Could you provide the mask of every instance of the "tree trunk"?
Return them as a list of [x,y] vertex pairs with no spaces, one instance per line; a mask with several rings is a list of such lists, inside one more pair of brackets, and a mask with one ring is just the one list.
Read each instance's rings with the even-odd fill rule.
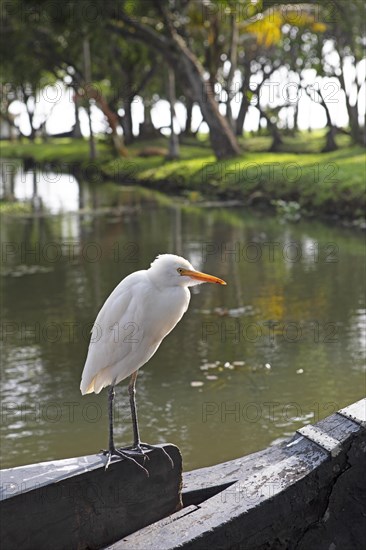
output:
[[29,140],[34,141],[36,135],[36,131],[33,125],[34,114],[34,110],[33,110],[29,107],[28,102],[31,96],[26,94],[25,93],[24,101],[29,121],[30,127],[30,131]]
[[[320,100],[320,103],[325,110],[327,122],[328,131],[326,137],[326,143],[321,152],[329,152],[334,151],[338,149],[338,147],[335,140],[335,136],[337,132],[337,128],[333,125],[329,109],[327,104],[323,97],[321,91],[317,89],[314,89],[316,92]],[[311,99],[313,98],[306,88],[306,92]]]
[[[84,37],[83,44],[83,52],[84,74],[84,78],[86,85],[85,89],[91,87],[91,69],[90,46],[89,39]],[[90,160],[96,160],[97,154],[94,135],[92,127],[91,113],[90,98],[88,97],[87,101],[88,103],[87,108],[87,112],[89,124],[89,128],[90,134],[89,138],[90,150]]]
[[239,35],[239,31],[236,19],[236,14],[231,15],[231,41],[229,55],[230,68],[229,73],[227,77],[227,90],[226,113],[226,118],[229,126],[234,132],[235,126],[232,114],[231,102],[233,98],[232,90],[233,82],[235,74],[237,67],[238,49]]
[[294,107],[294,123],[293,130],[294,134],[297,134],[299,130],[298,122],[299,112],[299,101],[298,99]]
[[332,122],[329,109],[320,91],[318,89],[317,92],[321,100],[321,103],[324,108],[326,113],[328,132],[326,136],[326,144],[322,151],[323,152],[329,152],[334,151],[338,149],[338,147],[335,141],[335,136],[337,131]]
[[242,98],[238,115],[235,126],[235,132],[237,136],[242,136],[245,119],[246,116],[248,111],[249,106],[249,102],[246,93],[246,91],[243,87],[242,92]]
[[139,139],[150,139],[157,138],[161,137],[160,131],[153,126],[151,114],[152,104],[145,101],[143,105],[144,105],[144,122],[140,124],[139,131]]
[[[347,93],[345,80],[343,70],[344,58],[341,54],[339,49],[336,50],[340,58],[340,72],[338,76],[341,86],[344,92],[346,102],[346,106],[349,119],[350,131],[352,139],[354,143],[362,144],[362,138],[358,118],[358,109],[357,102],[353,107],[350,103],[349,97]],[[358,89],[357,80],[357,76],[354,83]]]
[[33,113],[29,112],[28,109],[27,109],[29,120],[31,130],[30,132],[29,139],[33,142],[35,139],[36,133],[35,129],[33,125]]
[[359,144],[362,143],[361,138],[361,132],[358,119],[358,108],[357,103],[353,106],[349,105],[348,111],[350,126],[350,130],[352,138],[354,142]]
[[[33,97],[32,94],[27,93],[25,86],[21,85],[20,87],[22,95],[22,99],[26,109],[30,126],[30,135],[27,137],[32,141],[34,141],[36,134],[36,133],[35,129],[33,125],[34,113],[34,107],[30,109],[29,102],[30,98]],[[34,103],[35,101],[35,96],[34,98]]]
[[170,66],[168,66],[168,95],[170,107],[170,128],[171,132],[169,142],[169,152],[167,158],[170,159],[178,159],[180,155],[179,154],[179,144],[178,137],[174,130],[175,106],[176,99],[175,94],[175,76],[174,69]]
[[272,136],[273,140],[271,146],[269,150],[271,152],[278,152],[280,148],[280,147],[283,143],[281,136],[278,129],[276,125],[272,123],[270,123],[270,129]]
[[211,144],[215,154],[219,160],[232,157],[241,153],[234,134],[225,119],[220,113],[212,92],[210,83],[205,81],[202,70],[197,59],[187,48],[180,36],[176,36],[176,42],[179,49],[178,60],[178,73],[181,77],[181,82],[184,87],[188,86],[195,100],[200,107],[204,119],[209,127]]
[[120,156],[128,156],[128,152],[124,144],[123,136],[119,134],[120,126],[118,116],[110,107],[108,103],[105,98],[99,90],[92,86],[85,90],[88,100],[94,99],[97,105],[101,110],[107,119],[111,131],[113,144],[117,152]]
[[133,130],[132,111],[131,106],[132,108],[132,100],[128,97],[123,100],[124,115],[121,118],[121,123],[123,131],[124,141],[126,145],[131,144],[133,140]]
[[118,154],[125,157],[129,155],[124,143],[123,137],[118,133],[119,125],[118,115],[110,108],[108,103],[102,94],[94,89],[91,91],[94,92],[94,97],[98,106],[106,117],[112,133],[112,138],[114,146]]
[[329,129],[326,136],[326,145],[323,147],[322,152],[329,152],[334,151],[338,149],[338,147],[335,141],[335,136],[337,131],[332,122],[329,109],[320,91],[318,89],[317,92],[321,100],[321,103],[325,110],[326,114],[327,122],[327,126]]
[[229,91],[227,95],[228,95],[226,103],[226,118],[228,125],[232,131],[234,130],[235,126],[233,118],[232,110],[231,105],[231,96]]
[[235,123],[235,132],[236,136],[243,136],[243,131],[245,119],[249,108],[250,102],[248,98],[248,93],[250,90],[249,86],[250,80],[251,59],[248,54],[244,61],[243,70],[241,75],[242,77],[242,84],[241,88],[242,98],[239,110],[238,116]]
[[273,139],[269,152],[278,152],[280,148],[280,147],[283,143],[281,135],[278,129],[276,124],[272,122],[270,118],[264,110],[260,107],[258,102],[257,107],[261,115],[266,121],[269,129],[271,133]]
[[74,104],[74,110],[75,122],[73,128],[73,137],[76,138],[81,138],[82,136],[80,121],[79,109],[78,100],[78,96],[75,89],[73,98]]
[[87,107],[87,112],[89,128],[89,134],[90,132],[89,139],[89,146],[90,144],[89,156],[90,160],[94,161],[96,159],[97,155],[96,147],[95,143],[95,139],[93,130],[92,126],[91,109],[89,101]]
[[338,147],[335,141],[335,136],[337,132],[337,129],[333,126],[331,126],[328,131],[326,135],[326,143],[321,152],[329,152],[334,151],[338,149]]
[[186,136],[191,136],[192,134],[192,121],[193,107],[194,103],[193,102],[190,98],[186,98],[186,116],[185,127],[183,133]]

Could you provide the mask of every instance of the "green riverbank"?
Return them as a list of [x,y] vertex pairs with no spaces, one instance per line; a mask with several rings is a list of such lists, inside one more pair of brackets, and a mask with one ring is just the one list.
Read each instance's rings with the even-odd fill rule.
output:
[[206,142],[187,140],[180,148],[180,160],[166,160],[167,141],[163,138],[148,142],[137,142],[129,147],[130,157],[114,159],[112,149],[104,142],[97,143],[98,157],[93,163],[89,159],[89,145],[86,140],[52,139],[46,143],[38,142],[13,143],[5,141],[1,143],[1,157],[27,159],[39,165],[52,164],[64,171],[69,166],[82,177],[99,181],[106,179],[122,183],[137,183],[147,187],[185,196],[192,201],[198,202],[203,199],[236,200],[252,205],[270,205],[279,200],[278,207],[283,207],[282,201],[291,202],[295,210],[318,217],[329,217],[353,220],[359,219],[364,215],[366,203],[365,184],[365,151],[362,147],[351,146],[346,136],[339,136],[339,150],[328,153],[320,153],[324,137],[320,133],[312,135],[302,134],[298,138],[285,137],[281,152],[272,153],[267,151],[270,144],[270,137],[256,137],[244,139],[242,156],[225,161],[217,161]]

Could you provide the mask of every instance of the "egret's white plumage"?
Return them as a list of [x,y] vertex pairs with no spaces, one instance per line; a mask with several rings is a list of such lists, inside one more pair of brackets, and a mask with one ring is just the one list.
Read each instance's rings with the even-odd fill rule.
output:
[[80,388],[83,395],[92,392],[98,393],[109,384],[113,386],[136,371],[150,359],[166,335],[170,333],[186,311],[190,301],[190,292],[187,287],[204,282],[212,282],[225,284],[223,280],[196,271],[190,263],[182,257],[170,254],[165,254],[157,257],[149,269],[135,272],[123,279],[107,299],[96,318],[94,330],[82,376]]

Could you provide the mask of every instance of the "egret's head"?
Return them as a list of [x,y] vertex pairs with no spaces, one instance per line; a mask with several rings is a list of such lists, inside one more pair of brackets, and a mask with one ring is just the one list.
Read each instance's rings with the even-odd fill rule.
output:
[[149,271],[155,282],[160,286],[192,286],[206,282],[215,283],[223,285],[226,285],[226,282],[219,278],[195,270],[189,261],[179,256],[171,254],[162,254],[157,257],[151,265]]

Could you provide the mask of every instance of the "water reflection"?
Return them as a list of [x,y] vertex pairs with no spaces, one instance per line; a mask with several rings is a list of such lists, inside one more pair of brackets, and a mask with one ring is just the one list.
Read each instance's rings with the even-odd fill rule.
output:
[[[117,283],[131,271],[147,267],[158,252],[177,252],[185,256],[199,269],[216,274],[229,282],[225,289],[204,285],[194,289],[190,309],[141,374],[137,387],[142,437],[153,442],[172,441],[181,447],[187,469],[226,460],[254,451],[280,440],[296,429],[362,397],[364,390],[364,363],[365,321],[363,240],[359,234],[310,222],[284,226],[275,219],[236,209],[192,207],[142,189],[122,188],[112,184],[90,185],[65,174],[52,184],[53,175],[13,173],[2,187],[4,195],[39,203],[32,214],[3,217],[2,246],[3,336],[1,391],[3,412],[1,457],[3,466],[91,453],[106,445],[107,435],[106,393],[81,398],[78,390],[92,323],[102,303]],[[128,444],[132,438],[125,383],[117,391],[117,436],[119,444]]]
[[15,172],[7,170],[3,165],[2,175],[3,183],[3,193],[6,197],[10,195],[18,200],[24,201],[28,200],[33,203],[36,211],[40,210],[44,207],[51,214],[76,211],[81,206],[83,194],[80,191],[79,184],[75,177],[70,174],[61,174],[50,172],[42,173],[31,170],[27,172],[20,170]]

